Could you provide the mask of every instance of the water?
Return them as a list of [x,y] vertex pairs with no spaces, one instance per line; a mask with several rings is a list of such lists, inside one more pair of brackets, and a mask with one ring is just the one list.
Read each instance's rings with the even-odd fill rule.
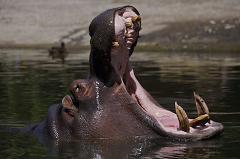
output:
[[199,93],[208,103],[212,119],[224,124],[225,129],[224,133],[220,136],[210,140],[195,142],[182,142],[164,138],[157,141],[152,141],[145,139],[138,138],[120,141],[108,140],[81,141],[72,143],[56,144],[58,143],[44,145],[38,142],[36,138],[31,136],[15,133],[11,133],[4,131],[7,127],[15,128],[22,127],[27,124],[41,121],[45,118],[48,106],[52,104],[61,102],[61,100],[68,92],[68,85],[75,79],[88,77],[88,51],[84,51],[70,54],[64,60],[60,59],[53,59],[49,57],[47,52],[43,50],[0,50],[0,145],[0,158],[92,158],[96,159],[109,158],[198,158],[240,158],[240,154],[238,153],[240,141],[240,103],[239,99],[240,85],[240,54],[218,53],[168,53],[136,52],[131,59],[137,76],[142,85],[157,99],[157,101],[167,109],[174,111],[174,102],[176,101],[183,106],[190,117],[194,117],[196,112],[192,95],[193,91]]

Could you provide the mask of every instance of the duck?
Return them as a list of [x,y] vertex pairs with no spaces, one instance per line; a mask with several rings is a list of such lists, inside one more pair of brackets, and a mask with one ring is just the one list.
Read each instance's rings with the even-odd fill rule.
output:
[[61,42],[60,46],[55,46],[51,47],[48,51],[50,56],[60,56],[67,53],[67,48],[66,50],[65,43],[63,42]]

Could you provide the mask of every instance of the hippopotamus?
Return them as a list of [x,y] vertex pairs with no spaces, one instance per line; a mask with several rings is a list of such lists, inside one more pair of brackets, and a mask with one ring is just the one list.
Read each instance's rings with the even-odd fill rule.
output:
[[91,47],[89,59],[89,65],[90,69],[88,78],[84,79],[78,79],[72,82],[69,87],[69,95],[63,96],[62,103],[50,106],[46,120],[32,127],[33,134],[47,134],[50,138],[60,140],[105,138],[118,139],[138,136],[155,138],[160,136],[182,140],[201,140],[210,138],[220,134],[223,130],[223,125],[210,119],[210,114],[206,102],[196,93],[194,93],[197,115],[195,119],[189,119],[183,108],[175,102],[176,113],[167,110],[163,107],[145,90],[136,77],[130,59],[138,40],[141,27],[141,16],[138,10],[132,6],[125,6],[107,10],[96,16],[92,21],[89,27],[90,43]]

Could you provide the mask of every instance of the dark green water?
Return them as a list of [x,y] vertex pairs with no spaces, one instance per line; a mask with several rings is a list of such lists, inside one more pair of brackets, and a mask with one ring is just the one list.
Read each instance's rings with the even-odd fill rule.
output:
[[136,74],[139,80],[142,84],[157,100],[162,105],[167,109],[174,111],[174,102],[176,101],[183,106],[190,117],[194,117],[196,113],[192,94],[193,90],[200,94],[208,103],[212,119],[224,124],[225,129],[224,133],[220,136],[210,140],[195,142],[184,142],[174,141],[170,139],[163,139],[156,141],[151,141],[144,139],[132,139],[120,141],[104,140],[86,141],[82,141],[71,143],[57,144],[59,143],[43,145],[39,143],[37,139],[31,136],[5,131],[5,129],[23,127],[27,124],[42,121],[46,115],[48,106],[52,104],[61,102],[62,97],[68,93],[67,87],[74,80],[80,78],[85,78],[88,74],[88,52],[82,52],[70,54],[66,57],[64,62],[59,59],[53,59],[49,57],[47,52],[43,50],[0,50],[0,158],[86,158],[101,159],[109,158],[113,159],[118,158],[240,158],[239,150],[240,136],[240,54],[194,53],[135,53],[132,59]]

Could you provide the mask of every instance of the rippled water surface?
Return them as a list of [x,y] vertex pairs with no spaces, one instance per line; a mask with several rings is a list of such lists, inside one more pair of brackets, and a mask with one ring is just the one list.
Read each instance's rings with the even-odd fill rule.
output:
[[[161,105],[170,110],[174,111],[174,102],[176,101],[183,106],[190,117],[194,117],[196,113],[192,95],[193,90],[198,92],[208,103],[212,119],[224,124],[225,129],[224,133],[220,136],[210,140],[195,142],[182,142],[164,138],[157,141],[152,141],[137,138],[133,139],[116,141],[106,139],[90,141],[82,141],[71,143],[58,144],[58,143],[45,145],[38,142],[37,138],[13,132],[14,128],[24,127],[27,124],[42,121],[46,115],[48,106],[52,104],[61,102],[62,97],[68,93],[68,85],[74,80],[80,78],[86,78],[88,74],[88,51],[84,51],[70,54],[64,60],[56,57],[49,57],[47,52],[43,50],[0,50],[0,139],[0,158],[92,158],[96,159],[107,158],[214,158],[240,158],[239,150],[240,136],[240,54],[216,53],[168,53],[136,52],[131,59],[137,76],[142,85],[154,96]],[[13,131],[5,131],[9,129]]]

